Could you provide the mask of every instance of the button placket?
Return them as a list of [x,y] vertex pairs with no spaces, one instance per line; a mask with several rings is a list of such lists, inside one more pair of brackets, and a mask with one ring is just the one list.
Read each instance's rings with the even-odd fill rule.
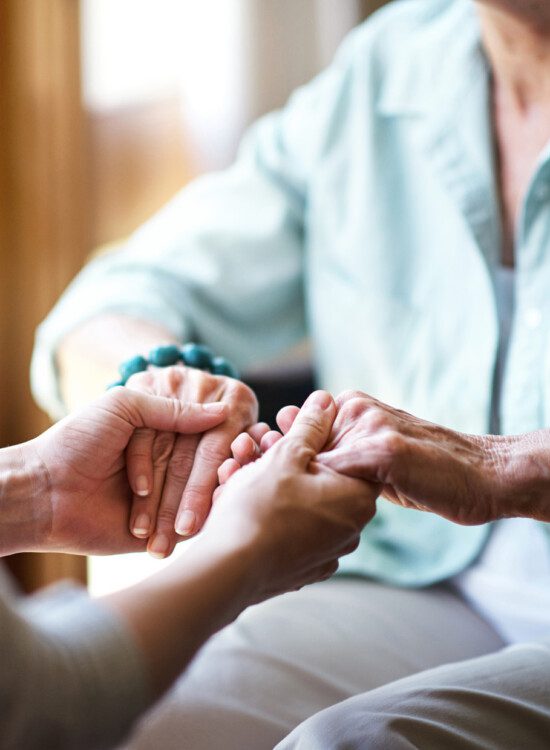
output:
[[501,406],[502,426],[507,434],[539,429],[544,421],[545,405],[545,391],[543,371],[546,323],[548,312],[544,280],[549,278],[550,270],[548,219],[548,208],[540,203],[543,195],[550,196],[550,184],[541,180],[541,174],[538,183],[533,186],[524,209],[523,219],[516,248],[516,265],[515,310]]

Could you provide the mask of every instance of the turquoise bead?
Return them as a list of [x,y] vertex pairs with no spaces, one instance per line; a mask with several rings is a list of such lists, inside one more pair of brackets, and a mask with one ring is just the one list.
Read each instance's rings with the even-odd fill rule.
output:
[[119,371],[123,385],[133,374],[147,370],[148,362],[142,355],[138,355],[122,363],[119,367]]
[[152,350],[149,355],[150,364],[159,367],[164,367],[174,365],[182,360],[182,354],[179,348],[175,345],[167,345],[163,346],[160,346]]
[[211,368],[213,356],[211,351],[207,346],[191,343],[183,347],[182,354],[184,363],[190,367],[201,369],[209,369]]
[[236,370],[230,362],[223,357],[217,356],[212,359],[211,368],[212,373],[216,375],[220,375],[238,379],[239,376]]

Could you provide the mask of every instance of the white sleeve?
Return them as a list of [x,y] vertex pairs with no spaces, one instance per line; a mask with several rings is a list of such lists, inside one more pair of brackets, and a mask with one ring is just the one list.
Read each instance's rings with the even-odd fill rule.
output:
[[187,187],[134,235],[124,249],[92,262],[76,278],[38,330],[32,368],[33,391],[37,401],[55,417],[63,416],[63,406],[58,395],[55,361],[56,350],[63,337],[81,323],[101,313],[121,313],[163,325],[180,340],[195,339],[208,343],[218,353],[229,357],[240,370],[285,351],[305,336],[303,277],[308,192],[316,164],[333,132],[332,119],[340,117],[339,104],[347,73],[346,55],[341,55],[331,68],[292,96],[286,108],[262,118],[245,137],[235,165],[223,172],[204,176]]

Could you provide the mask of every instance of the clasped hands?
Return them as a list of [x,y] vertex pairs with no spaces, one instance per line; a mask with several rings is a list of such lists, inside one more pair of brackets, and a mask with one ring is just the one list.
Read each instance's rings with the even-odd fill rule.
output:
[[[543,516],[540,469],[534,470],[537,456],[545,460],[547,434],[543,432],[511,437],[466,435],[425,421],[387,405],[359,391],[346,391],[336,398],[336,415],[327,442],[316,459],[317,463],[342,475],[367,481],[376,493],[401,506],[436,513],[456,523],[474,525],[513,515]],[[257,407],[255,396],[246,385],[234,380],[214,377],[198,371],[187,371],[185,378],[177,368],[165,371],[153,371],[135,376],[129,382],[130,386],[187,400],[207,401],[218,400],[228,405],[228,416],[225,422],[203,436],[180,436],[172,444],[171,462],[167,464],[162,449],[157,471],[166,480],[145,499],[134,498],[132,514],[134,533],[139,533],[141,524],[135,523],[142,513],[149,519],[158,518],[156,530],[149,542],[149,549],[156,548],[159,533],[164,535],[158,549],[172,551],[177,539],[174,526],[183,537],[202,529],[213,498],[220,494],[218,483],[223,486],[238,469],[262,456],[290,429],[299,411],[298,407],[288,406],[278,414],[279,433],[256,421]],[[148,451],[153,444],[174,438],[149,432],[144,441]],[[227,459],[230,448],[234,458]]]
[[[340,555],[356,546],[361,528],[372,518],[377,495],[406,507],[433,512],[460,524],[478,524],[506,516],[525,515],[545,519],[540,478],[548,469],[545,432],[516,437],[474,436],[461,434],[421,420],[353,390],[342,394],[334,401],[325,393],[317,396],[327,399],[323,419],[313,418],[306,408],[286,407],[278,416],[279,433],[257,422],[257,402],[250,388],[237,381],[182,367],[175,367],[141,373],[82,413],[66,419],[31,443],[43,471],[43,496],[51,506],[48,549],[104,554],[145,549],[160,557],[169,556],[178,540],[202,530],[213,506],[228,506],[227,495],[242,507],[249,495],[288,496],[288,511],[306,517],[313,510],[297,499],[307,488],[308,502],[317,504],[326,516],[325,533],[334,535]],[[346,520],[345,495],[361,501],[360,525],[355,505]],[[242,515],[229,509],[222,514],[225,524]],[[337,521],[334,512],[336,502],[343,502]]]

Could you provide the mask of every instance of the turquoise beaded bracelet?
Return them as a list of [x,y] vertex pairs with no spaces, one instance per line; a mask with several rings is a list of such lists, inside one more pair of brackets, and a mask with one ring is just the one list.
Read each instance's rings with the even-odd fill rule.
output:
[[175,345],[160,346],[150,351],[148,359],[140,355],[135,356],[119,365],[120,380],[110,384],[108,388],[126,385],[127,380],[133,375],[147,370],[148,366],[165,367],[182,363],[187,366],[207,371],[213,374],[239,379],[239,375],[237,371],[229,361],[223,357],[215,356],[208,347],[194,343],[190,343],[181,348]]

